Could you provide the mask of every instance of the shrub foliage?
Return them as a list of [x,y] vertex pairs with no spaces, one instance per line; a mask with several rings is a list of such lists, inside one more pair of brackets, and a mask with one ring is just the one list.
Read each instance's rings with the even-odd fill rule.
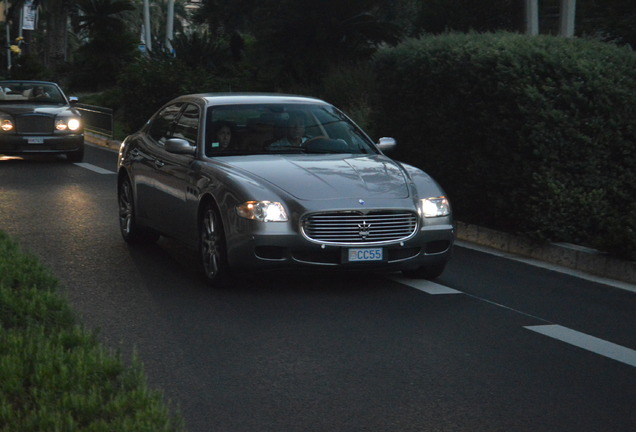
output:
[[134,360],[131,366],[125,366],[119,356],[110,353],[100,346],[94,335],[83,330],[75,322],[75,318],[68,305],[55,291],[57,283],[48,270],[42,267],[32,256],[21,253],[16,244],[0,230],[0,431],[42,432],[47,431],[140,432],[174,431],[182,430],[182,424],[170,416],[159,394],[148,389],[138,361]]
[[636,55],[632,50],[594,41],[543,36],[531,38],[514,34],[450,34],[409,40],[394,48],[388,48],[377,54],[374,65],[377,76],[378,98],[374,122],[376,128],[386,134],[393,134],[402,145],[397,156],[427,170],[445,187],[461,220],[511,232],[522,233],[545,239],[590,245],[632,259],[636,257]]
[[218,77],[202,67],[191,68],[182,61],[169,56],[158,56],[156,57],[145,57],[129,64],[120,76],[119,85],[122,91],[122,120],[127,131],[133,132],[139,129],[161,106],[177,96],[190,93],[225,92],[232,89],[232,79]]

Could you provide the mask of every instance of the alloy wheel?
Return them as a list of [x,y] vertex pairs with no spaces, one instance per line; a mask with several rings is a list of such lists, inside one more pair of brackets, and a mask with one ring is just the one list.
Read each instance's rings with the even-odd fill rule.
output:
[[224,246],[223,241],[222,228],[219,222],[218,217],[213,208],[209,207],[204,211],[200,231],[200,239],[201,243],[200,250],[203,269],[206,279],[211,282],[217,280],[222,274],[224,270]]
[[130,236],[132,231],[133,216],[134,208],[131,185],[129,180],[127,179],[121,183],[119,194],[119,217],[120,227],[122,234],[125,238]]

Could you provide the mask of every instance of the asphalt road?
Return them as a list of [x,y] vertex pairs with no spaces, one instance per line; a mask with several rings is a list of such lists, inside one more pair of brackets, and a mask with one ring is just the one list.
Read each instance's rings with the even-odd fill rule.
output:
[[87,328],[99,329],[101,341],[127,358],[135,351],[143,363],[152,388],[162,391],[169,404],[184,415],[189,432],[236,431],[520,431],[633,432],[636,428],[636,293],[462,246],[458,248],[446,272],[433,283],[404,280],[395,275],[266,274],[240,279],[232,289],[214,290],[204,285],[195,275],[195,254],[171,240],[162,239],[155,245],[131,249],[121,239],[117,224],[115,153],[89,147],[83,164],[69,164],[61,158],[0,159],[0,227],[51,268],[61,281],[61,288]]

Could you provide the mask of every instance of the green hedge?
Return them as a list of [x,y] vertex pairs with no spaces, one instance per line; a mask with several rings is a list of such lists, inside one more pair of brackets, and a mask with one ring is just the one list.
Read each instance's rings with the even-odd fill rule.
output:
[[157,58],[142,58],[135,62],[130,63],[120,76],[118,83],[122,93],[121,103],[124,111],[118,113],[127,132],[131,133],[136,131],[164,104],[176,97],[184,94],[214,92],[226,92],[235,87],[235,80],[216,76],[202,68],[192,68],[177,59],[170,57],[159,57]]
[[374,66],[378,81],[373,123],[374,130],[397,138],[400,145],[396,157],[425,169],[441,183],[451,198],[458,219],[510,232],[521,233],[544,239],[589,245],[629,259],[636,259],[636,56],[632,50],[589,40],[498,33],[494,34],[453,34],[409,40],[396,47],[382,50],[376,56]]
[[148,390],[139,363],[134,358],[131,366],[125,366],[119,356],[112,355],[99,345],[94,336],[79,327],[66,301],[56,293],[57,280],[31,256],[21,253],[15,243],[0,231],[0,432],[54,432],[58,431],[125,432],[150,432],[183,430],[182,421],[171,417],[159,394]]

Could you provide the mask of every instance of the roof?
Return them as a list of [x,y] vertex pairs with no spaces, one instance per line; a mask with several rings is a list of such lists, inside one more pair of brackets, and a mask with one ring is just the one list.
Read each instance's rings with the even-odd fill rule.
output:
[[36,80],[21,80],[13,79],[11,80],[0,80],[1,83],[13,84],[24,83],[40,84],[57,85],[56,83],[48,81]]
[[198,94],[185,95],[182,97],[199,97],[204,99],[209,103],[215,105],[235,104],[268,103],[303,104],[323,104],[327,105],[326,101],[311,97],[297,95],[270,93],[202,93]]

